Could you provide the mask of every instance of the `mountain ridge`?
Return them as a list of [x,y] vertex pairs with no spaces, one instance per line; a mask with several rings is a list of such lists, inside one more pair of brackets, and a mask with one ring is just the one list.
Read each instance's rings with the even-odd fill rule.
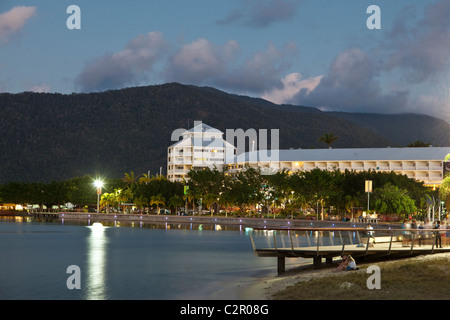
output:
[[[414,134],[414,126],[400,125],[402,117],[394,119],[380,115],[367,117],[363,115],[324,112],[312,107],[284,105],[279,106],[263,99],[231,94],[213,88],[170,83],[159,85],[129,88],[93,93],[76,93],[70,94],[25,92],[16,94],[0,93],[0,123],[1,133],[0,146],[3,151],[0,167],[0,182],[15,181],[45,181],[65,179],[86,174],[113,177],[123,177],[124,172],[146,173],[149,169],[152,174],[166,171],[167,147],[172,144],[171,135],[174,130],[181,128],[189,129],[197,121],[202,121],[224,132],[228,129],[280,129],[280,148],[323,148],[327,146],[317,140],[325,133],[332,133],[340,138],[333,144],[334,148],[405,146],[405,137],[412,136],[408,143],[420,140],[436,145],[450,146],[450,125],[428,116],[414,116],[411,121],[425,121],[427,129]],[[434,140],[427,132],[439,132]],[[386,132],[396,132],[394,136],[386,136]]]

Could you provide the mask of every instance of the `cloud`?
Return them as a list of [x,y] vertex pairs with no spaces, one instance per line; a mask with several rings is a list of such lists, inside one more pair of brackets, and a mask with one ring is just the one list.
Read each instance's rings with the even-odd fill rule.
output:
[[304,91],[307,95],[316,88],[323,76],[319,76],[306,79],[302,80],[302,75],[298,73],[292,73],[287,75],[281,80],[282,84],[282,88],[274,88],[266,92],[260,97],[277,104],[289,103],[299,92]]
[[3,43],[8,41],[8,37],[22,29],[28,19],[33,16],[36,12],[36,7],[18,6],[20,7],[13,7],[10,11],[0,14],[0,39]]
[[405,80],[411,83],[417,83],[429,80],[434,80],[441,75],[448,72],[450,64],[450,1],[440,1],[427,7],[423,18],[413,26],[407,26],[407,21],[401,18],[398,19],[398,23],[392,31],[387,42],[387,47],[391,48],[391,51],[385,62],[384,67],[385,70],[392,70],[397,69],[401,71]]
[[227,17],[219,21],[220,24],[224,24],[241,23],[247,26],[254,27],[266,27],[276,22],[292,19],[295,15],[300,2],[297,0],[242,0],[241,6],[237,9],[233,10]]
[[273,44],[269,44],[265,50],[258,51],[241,63],[239,53],[240,46],[236,41],[232,40],[224,45],[215,45],[205,39],[200,39],[185,45],[176,53],[170,59],[165,72],[165,80],[185,82],[192,84],[211,85],[242,92],[262,93],[270,88],[282,85],[280,80],[282,73],[291,65],[289,60],[298,53],[295,44],[289,43],[282,49],[277,49]]
[[41,84],[33,85],[28,88],[28,90],[33,92],[40,93],[48,93],[52,90],[51,89],[50,85],[46,84],[47,83],[43,83]]
[[215,78],[226,72],[226,67],[230,62],[234,60],[236,54],[239,49],[239,44],[235,41],[230,41],[224,45],[215,45],[203,38],[185,45],[176,53],[172,56],[166,69],[165,74],[166,81],[174,81],[194,83],[198,83],[211,81]]
[[[131,40],[122,51],[114,53],[109,53],[87,64],[75,79],[75,87],[83,92],[88,92],[122,88],[126,86],[137,85],[147,80],[148,76],[162,77],[165,82],[177,82],[200,85],[209,85],[240,92],[250,92],[260,94],[272,87],[282,87],[281,77],[291,65],[291,61],[298,53],[298,49],[292,42],[279,49],[269,42],[265,49],[257,51],[247,58],[241,56],[241,48],[237,41],[231,40],[223,44],[215,44],[206,39],[201,38],[177,48],[166,41],[160,32],[151,32],[146,35],[142,35]],[[157,61],[162,63],[156,65]]]
[[227,88],[235,90],[241,90],[241,92],[263,93],[271,88],[282,86],[281,77],[284,72],[291,66],[293,58],[298,55],[298,49],[295,44],[291,43],[286,44],[282,49],[278,49],[270,42],[266,49],[256,52],[251,57],[246,59],[243,65],[239,65],[222,78],[219,84]]
[[107,54],[100,58],[88,64],[76,78],[75,83],[83,92],[96,91],[120,88],[127,85],[137,85],[146,78],[146,73],[151,70],[156,61],[166,52],[167,44],[160,32],[150,32],[147,34],[141,35],[129,41],[124,50],[111,54]]
[[410,19],[416,16],[413,7],[409,7],[402,11],[405,17],[400,16],[393,28],[385,31],[386,37],[366,52],[357,47],[349,48],[338,53],[330,64],[327,71],[322,75],[305,79],[297,72],[290,73],[282,79],[282,88],[275,88],[264,93],[263,97],[274,102],[313,106],[329,111],[395,113],[407,112],[424,113],[450,121],[448,109],[450,97],[449,75],[450,71],[450,1],[440,1],[427,7],[422,16],[417,19]]
[[322,76],[318,84],[310,90],[300,90],[289,102],[291,103],[318,107],[324,110],[337,110],[351,112],[377,112],[384,113],[394,109],[399,112],[406,106],[409,92],[405,90],[393,90],[388,93],[383,93],[377,78],[378,74],[375,61],[368,54],[357,48],[351,48],[338,54],[331,64],[327,74]]

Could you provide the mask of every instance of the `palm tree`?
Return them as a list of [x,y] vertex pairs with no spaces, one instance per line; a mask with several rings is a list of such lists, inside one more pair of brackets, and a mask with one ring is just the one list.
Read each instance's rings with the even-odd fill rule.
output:
[[353,213],[355,206],[358,206],[360,202],[358,196],[346,195],[345,198],[345,207],[347,211],[351,214],[351,221],[353,221],[354,217],[353,218]]
[[141,176],[138,181],[139,181],[139,184],[143,184],[144,182],[146,184],[150,182],[153,177],[153,176],[149,175],[151,174],[144,174],[146,173],[142,174],[142,178]]
[[207,193],[209,194],[205,194],[203,198],[203,201],[208,208],[209,208],[211,212],[211,216],[213,216],[213,211],[211,207],[212,205],[213,204],[218,202],[218,195],[213,193]]
[[117,198],[115,193],[105,193],[101,195],[100,204],[100,205],[105,206],[106,206],[106,212],[109,213],[109,209],[110,205],[114,205],[117,201]]
[[133,171],[132,171],[128,174],[129,173],[124,173],[125,176],[122,179],[123,182],[126,183],[125,187],[132,186],[130,185],[135,185],[138,180],[139,175],[137,176],[136,177]]
[[[185,210],[186,210],[185,214],[188,214],[187,209],[188,204],[192,202],[193,203],[194,203],[195,195],[188,189],[186,193],[186,194],[183,195],[183,199],[186,203],[185,202],[186,206]],[[193,210],[195,209],[193,206]]]
[[183,199],[178,195],[174,195],[169,199],[169,203],[168,203],[170,207],[174,207],[175,209],[175,214],[178,210],[178,207],[183,205]]
[[159,216],[160,212],[159,209],[159,205],[165,206],[165,198],[160,194],[157,195],[151,197],[150,205],[152,205],[156,204],[157,208],[157,213]]
[[115,191],[117,199],[118,203],[119,201],[119,207],[122,202],[123,204],[123,211],[125,211],[126,205],[125,203],[128,201],[133,199],[133,192],[129,189],[131,188],[128,188],[124,190],[120,189],[116,189]]
[[[450,200],[450,175],[447,175],[444,179],[439,188],[439,193],[442,200]],[[449,202],[447,202],[447,207],[449,207]]]
[[338,138],[336,135],[335,137],[333,133],[326,133],[319,138],[319,142],[323,142],[327,144],[329,148],[331,148],[331,144],[338,140]]

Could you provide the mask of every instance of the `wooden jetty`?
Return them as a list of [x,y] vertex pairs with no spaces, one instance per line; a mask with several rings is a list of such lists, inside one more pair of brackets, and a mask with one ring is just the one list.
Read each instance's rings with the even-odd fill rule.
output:
[[285,258],[311,258],[315,268],[321,268],[323,258],[327,263],[331,263],[333,258],[346,254],[351,254],[354,258],[377,257],[401,257],[446,252],[450,252],[450,229],[380,229],[368,230],[364,228],[254,228],[250,236],[254,254],[259,257],[277,257],[278,274],[283,274],[285,270]]

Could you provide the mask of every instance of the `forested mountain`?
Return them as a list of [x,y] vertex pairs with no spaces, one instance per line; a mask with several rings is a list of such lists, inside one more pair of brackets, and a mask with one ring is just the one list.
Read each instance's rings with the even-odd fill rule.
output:
[[[313,108],[294,106],[278,106],[265,100],[229,94],[215,89],[170,83],[169,84],[114,90],[98,93],[64,95],[60,94],[40,93],[0,94],[0,117],[1,139],[0,183],[8,181],[23,181],[28,182],[58,180],[89,174],[110,177],[122,177],[125,172],[147,173],[149,169],[152,174],[166,171],[166,161],[167,147],[172,144],[171,135],[175,129],[192,127],[195,121],[202,121],[225,132],[226,129],[280,129],[280,148],[322,148],[327,146],[318,140],[325,133],[331,133],[340,138],[333,144],[333,148],[348,147],[370,147],[403,146],[418,139],[437,145],[450,146],[450,125],[437,119],[418,115],[400,115],[396,116],[329,113]],[[424,130],[419,130],[418,123],[424,124]]]

